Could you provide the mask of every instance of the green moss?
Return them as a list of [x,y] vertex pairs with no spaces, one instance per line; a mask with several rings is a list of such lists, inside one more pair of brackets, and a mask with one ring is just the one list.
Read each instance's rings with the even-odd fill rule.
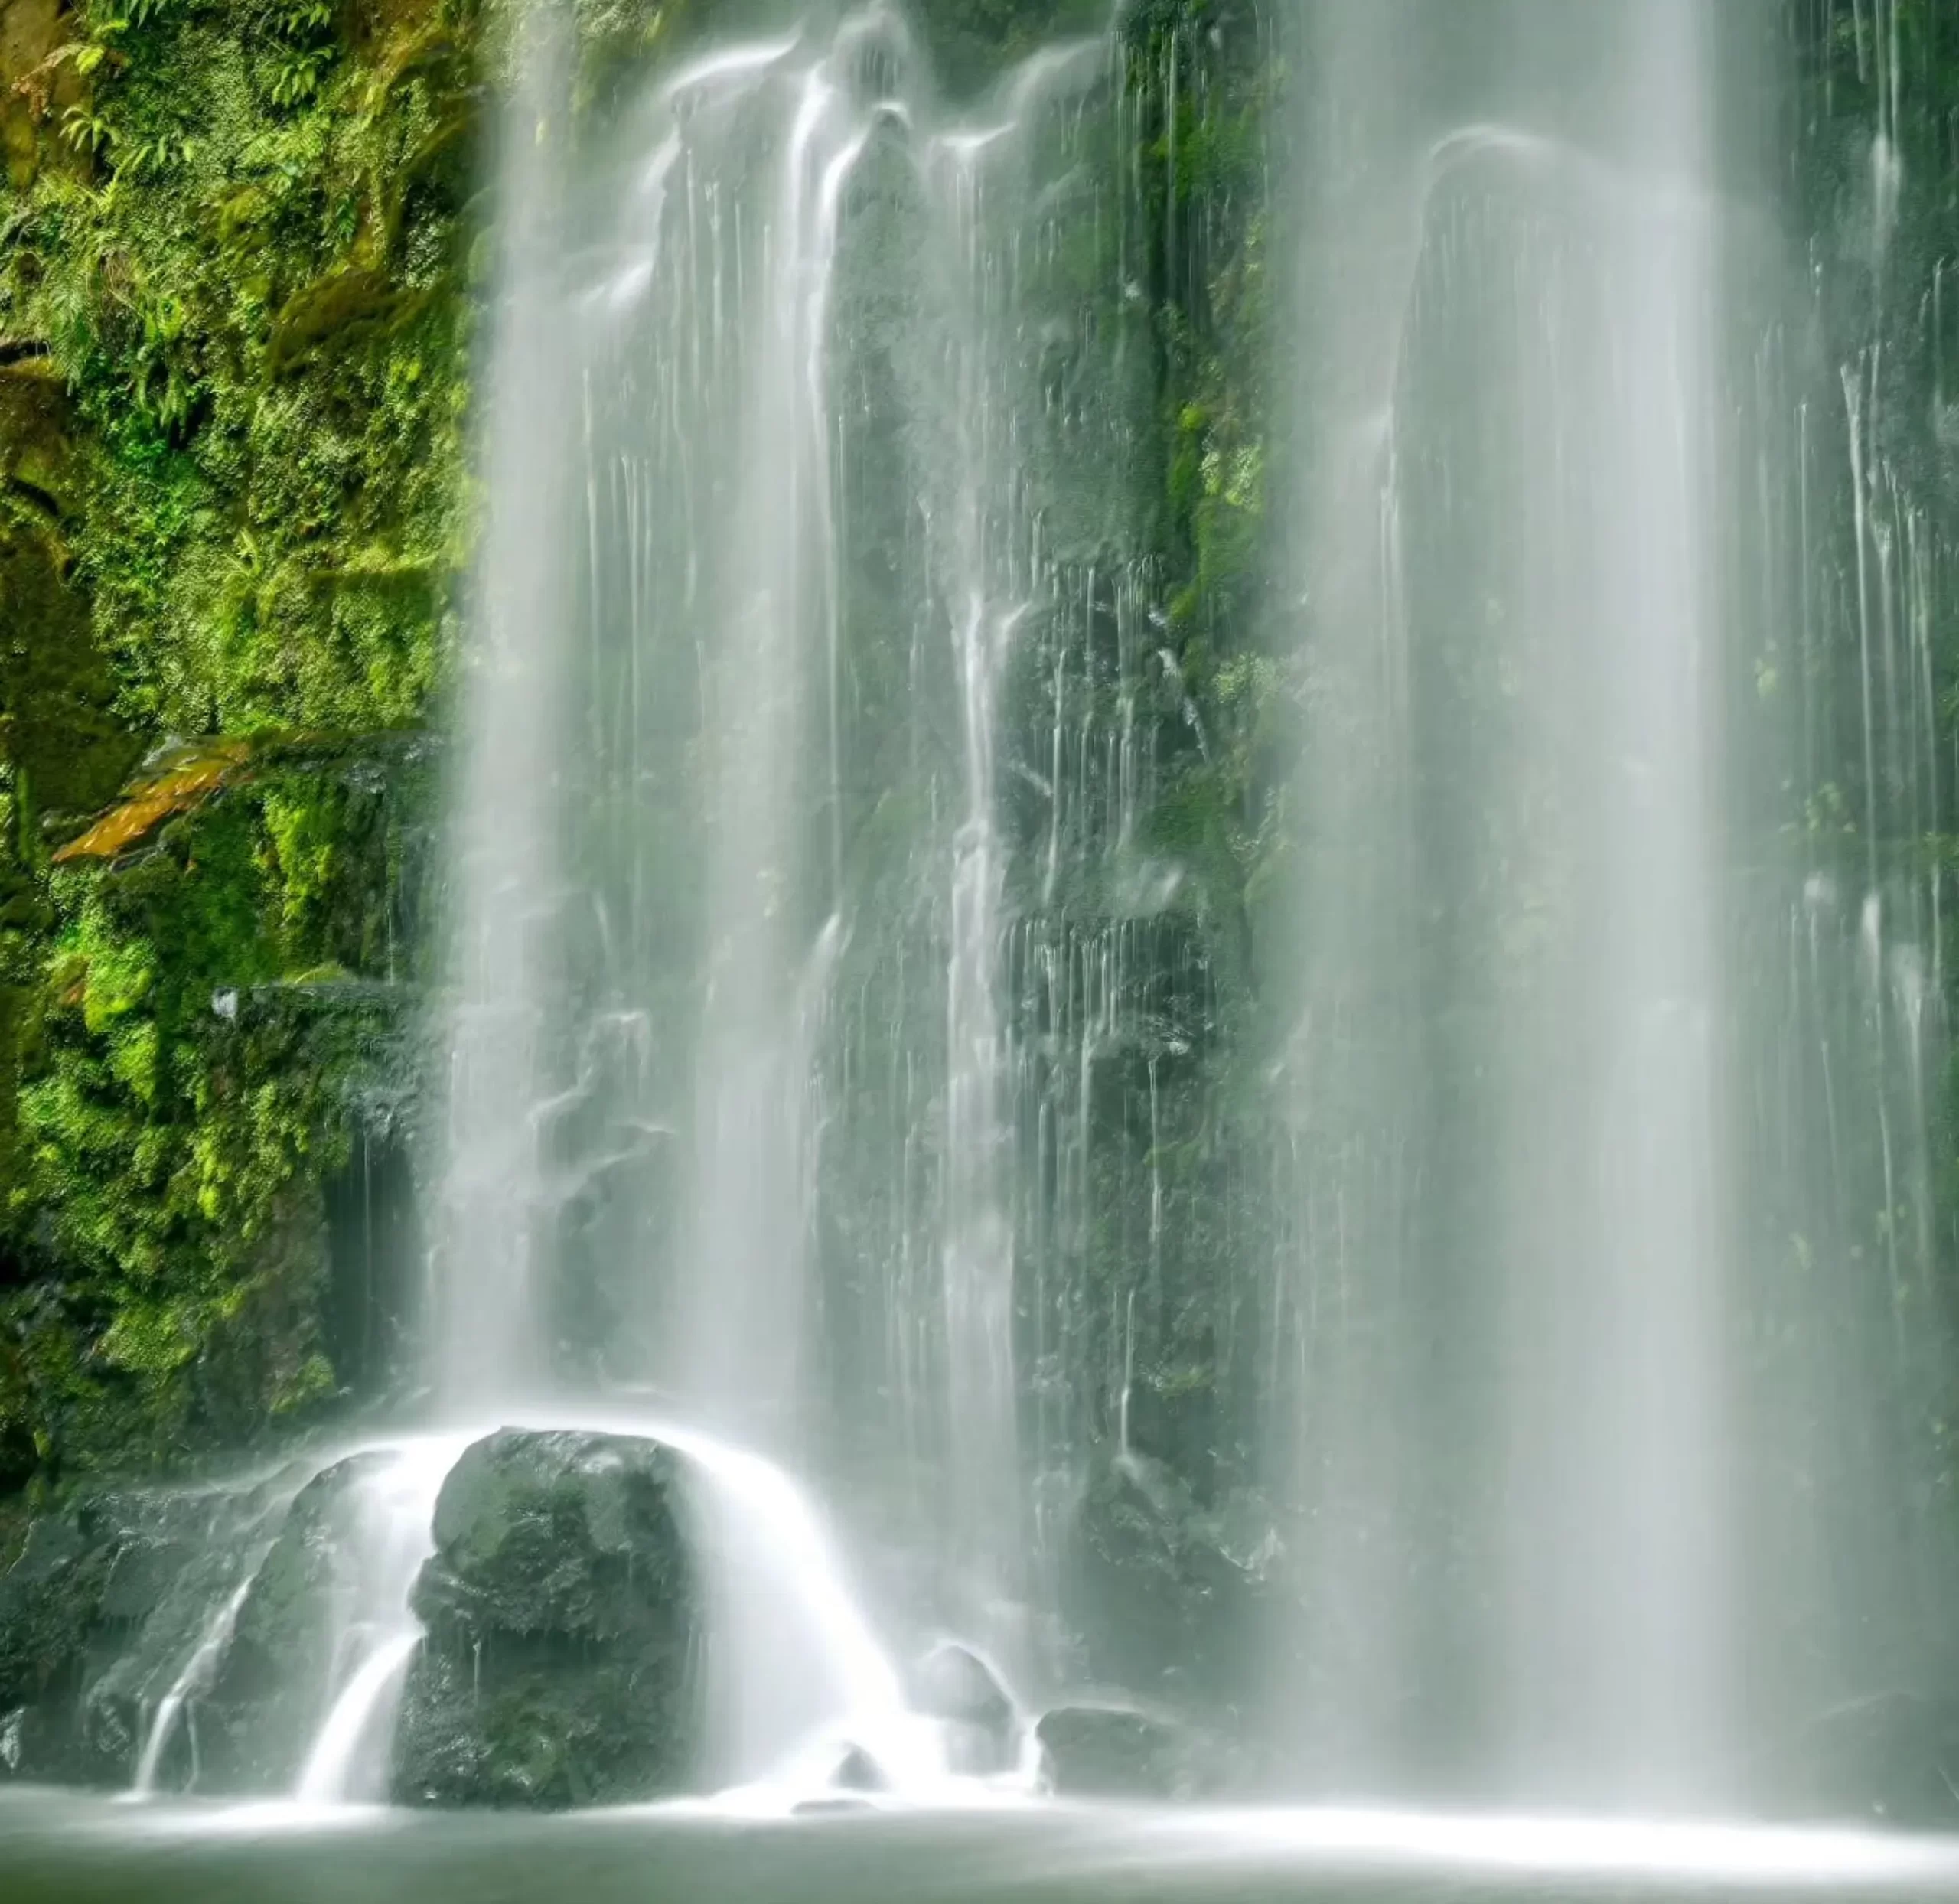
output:
[[0,817],[1,1252],[17,1269],[0,1290],[6,1423],[25,1424],[46,1466],[107,1460],[137,1447],[153,1459],[313,1409],[340,1386],[321,1338],[321,1179],[347,1149],[347,1098],[380,1035],[371,1010],[296,1015],[279,1006],[282,981],[325,970],[386,976],[400,804],[347,769],[347,746],[256,750],[249,771],[103,864],[50,868],[47,846],[112,802],[142,751],[178,735],[368,734],[418,725],[442,670],[452,583],[461,557],[467,318],[461,217],[472,96],[473,8],[448,0],[379,0],[344,9],[316,0],[98,0],[58,22],[49,85],[27,91],[5,128],[15,184],[0,262],[0,338],[24,341],[0,373]]

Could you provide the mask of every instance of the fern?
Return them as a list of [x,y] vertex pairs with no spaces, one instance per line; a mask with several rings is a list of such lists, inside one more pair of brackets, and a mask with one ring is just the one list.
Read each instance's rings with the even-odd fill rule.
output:
[[114,133],[106,121],[79,105],[70,106],[64,113],[60,128],[60,137],[73,151],[97,155],[106,151],[113,141]]
[[146,139],[126,142],[119,147],[115,167],[117,177],[126,175],[139,178],[159,175],[187,161],[194,150],[194,142],[188,135],[180,132],[163,132]]
[[327,35],[334,24],[334,9],[327,0],[273,0],[263,16],[270,31],[279,37],[296,43],[316,40]]
[[332,54],[330,48],[316,47],[294,51],[283,56],[275,69],[268,89],[275,105],[288,108],[305,103],[316,95]]

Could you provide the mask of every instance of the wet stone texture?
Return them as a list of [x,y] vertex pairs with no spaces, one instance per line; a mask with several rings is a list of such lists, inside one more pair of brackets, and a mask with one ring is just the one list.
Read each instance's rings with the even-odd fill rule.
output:
[[301,1491],[253,1583],[209,1690],[197,1710],[200,1790],[229,1793],[271,1794],[292,1789],[337,1689],[343,1667],[347,1612],[359,1602],[365,1554],[357,1533],[362,1485],[386,1467],[386,1455],[365,1452],[344,1459],[317,1475]]
[[1175,1472],[1163,1464],[1133,1455],[1100,1464],[1091,1481],[1077,1523],[1068,1583],[1071,1613],[1083,1639],[1089,1671],[1097,1683],[1132,1688],[1140,1697],[1229,1729],[1239,1713],[1257,1707],[1264,1665],[1258,1645],[1270,1619],[1270,1589],[1253,1560],[1241,1557],[1214,1515],[1201,1508]]
[[290,1484],[277,1480],[233,1489],[99,1488],[34,1522],[21,1554],[0,1582],[0,1777],[119,1788],[132,1782],[148,1728],[210,1615],[242,1577],[260,1528],[282,1511]]
[[1180,1723],[1126,1708],[1094,1705],[1068,1705],[1049,1710],[1035,1728],[1049,1788],[1062,1797],[1180,1800],[1205,1795],[1225,1782],[1221,1755]]
[[685,1531],[681,1462],[654,1441],[585,1433],[504,1432],[472,1446],[446,1479],[435,1512],[435,1551],[421,1573],[413,1602],[428,1636],[410,1671],[397,1721],[392,1782],[396,1801],[412,1805],[554,1809],[647,1799],[686,1789],[701,1748],[701,1593]]

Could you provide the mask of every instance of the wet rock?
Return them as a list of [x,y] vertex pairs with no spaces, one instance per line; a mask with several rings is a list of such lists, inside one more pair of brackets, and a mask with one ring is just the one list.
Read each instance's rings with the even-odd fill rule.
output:
[[853,1746],[847,1748],[833,1775],[831,1782],[840,1792],[860,1793],[880,1792],[888,1789],[889,1782],[882,1768],[862,1747]]
[[1055,1708],[1044,1714],[1035,1728],[1049,1787],[1058,1796],[1172,1800],[1197,1798],[1214,1789],[1217,1781],[1214,1753],[1197,1733],[1177,1722],[1116,1706],[1072,1705]]
[[298,1493],[250,1584],[230,1639],[197,1713],[201,1790],[233,1794],[272,1794],[291,1789],[331,1701],[350,1610],[359,1602],[365,1555],[359,1527],[362,1484],[386,1468],[388,1456],[368,1452],[340,1462],[314,1477]]
[[914,1669],[910,1690],[911,1704],[917,1713],[940,1720],[944,1730],[948,1760],[953,1771],[970,1775],[984,1775],[1010,1769],[1018,1750],[1019,1723],[1015,1704],[990,1666],[968,1648],[950,1642],[936,1648]]
[[[80,1717],[83,1736],[91,1754],[115,1771],[114,1783],[127,1784],[133,1775],[159,1708],[199,1650],[210,1624],[263,1550],[249,1517],[239,1524],[222,1524],[185,1555],[178,1550],[167,1583],[159,1580],[152,1608],[85,1693]],[[171,1731],[158,1782],[161,1788],[181,1791],[193,1785],[200,1767],[185,1726],[180,1722]],[[155,1577],[157,1557],[146,1556],[133,1572],[138,1578]],[[110,1599],[120,1599],[135,1583],[129,1578],[111,1583]],[[208,1688],[208,1677],[187,1690],[199,1699]]]
[[918,1666],[912,1677],[911,1697],[914,1708],[922,1714],[942,1720],[986,1726],[1011,1723],[1014,1710],[1012,1700],[991,1668],[970,1649],[953,1642],[937,1646]]
[[21,1554],[0,1585],[0,1769],[22,1778],[106,1782],[81,1759],[77,1722],[98,1613],[114,1551],[90,1542],[72,1520],[50,1518],[34,1523]]
[[1067,1585],[1071,1622],[1082,1635],[1087,1676],[1215,1723],[1257,1701],[1263,1664],[1259,1645],[1269,1621],[1259,1547],[1250,1526],[1227,1525],[1227,1517],[1200,1504],[1180,1478],[1162,1463],[1133,1454],[1109,1460],[1095,1473],[1081,1504]]
[[267,1487],[234,1489],[99,1489],[36,1521],[15,1565],[0,1581],[0,1776],[119,1788],[131,1782],[151,1715],[194,1648],[200,1622],[233,1589],[243,1569],[247,1531],[267,1511]]
[[435,1514],[435,1551],[419,1578],[413,1602],[428,1637],[409,1673],[396,1726],[392,1784],[397,1801],[415,1805],[549,1809],[642,1800],[686,1789],[701,1749],[700,1592],[685,1531],[681,1462],[652,1440],[582,1433],[536,1433],[506,1430],[469,1448],[445,1482]]

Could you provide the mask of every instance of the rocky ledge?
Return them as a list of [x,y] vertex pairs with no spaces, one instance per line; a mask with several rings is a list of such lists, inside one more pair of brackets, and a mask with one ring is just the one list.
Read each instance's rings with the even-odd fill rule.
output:
[[1125,1707],[1074,1703],[1054,1708],[1043,1715],[1035,1728],[1047,1786],[1055,1795],[1069,1798],[1182,1801],[1214,1795],[1230,1784],[1224,1754],[1217,1744],[1175,1720]]
[[255,1565],[302,1477],[283,1475],[227,1489],[103,1487],[37,1519],[15,1564],[0,1580],[0,1778],[111,1787],[131,1784],[155,1712],[181,1682],[210,1619]]

